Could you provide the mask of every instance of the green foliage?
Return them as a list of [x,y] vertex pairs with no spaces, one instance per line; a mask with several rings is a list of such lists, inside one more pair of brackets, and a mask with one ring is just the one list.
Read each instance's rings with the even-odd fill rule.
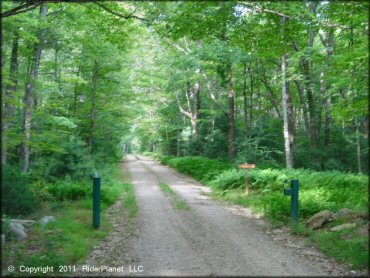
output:
[[20,173],[17,167],[7,165],[3,168],[2,185],[2,204],[3,212],[8,215],[16,216],[21,215],[28,215],[36,211],[40,208],[40,201],[37,197],[35,192],[35,188],[32,184],[29,175]]
[[245,184],[245,171],[241,171],[236,169],[229,169],[231,170],[226,170],[221,173],[214,178],[210,183],[210,185],[214,186],[219,189],[222,190],[232,189],[241,187],[242,184]]
[[[42,196],[45,201],[65,201],[87,199],[92,202],[93,186],[93,182],[91,176],[84,180],[76,181],[68,176],[63,180],[57,180],[52,183],[41,183],[37,184],[37,191],[40,196]],[[117,174],[117,166],[112,165],[109,167],[101,169],[102,182],[101,187],[101,199],[102,203],[106,208],[113,204],[118,198],[122,189],[122,184],[114,178]]]
[[227,162],[215,160],[208,159],[203,157],[185,157],[177,158],[165,157],[161,159],[161,163],[166,164],[178,170],[183,173],[188,174],[194,177],[199,180],[207,182],[211,180],[221,172],[226,169],[230,168],[230,164]]
[[79,182],[81,183],[72,182],[69,180],[59,180],[51,184],[47,185],[47,190],[49,194],[59,201],[72,200],[79,200],[88,197],[89,193],[92,194],[92,185],[89,186],[87,183]]
[[369,243],[369,239],[368,235],[362,235],[352,229],[340,231],[335,232],[325,233],[314,232],[311,238],[313,242],[317,243],[320,247],[324,253],[331,257],[336,258],[338,261],[352,265],[356,269],[366,269],[369,264],[369,255],[368,251]]
[[[275,219],[281,220],[281,216],[285,217],[289,216],[289,199],[283,195],[283,189],[290,185],[285,184],[285,180],[299,179],[300,184],[300,217],[307,218],[320,211],[326,209],[336,211],[344,207],[352,209],[359,212],[367,212],[368,198],[368,177],[365,175],[343,173],[336,171],[318,172],[310,170],[298,169],[257,169],[249,169],[249,181],[250,189],[255,193],[253,196],[253,206]],[[245,189],[245,170],[233,169],[231,164],[226,163],[199,157],[184,157],[180,158],[168,157],[162,157],[161,163],[171,166],[183,173],[188,174],[197,179],[207,183],[217,190],[221,192],[223,196],[232,194],[231,189]],[[246,199],[248,203],[252,197],[247,197],[243,199]]]

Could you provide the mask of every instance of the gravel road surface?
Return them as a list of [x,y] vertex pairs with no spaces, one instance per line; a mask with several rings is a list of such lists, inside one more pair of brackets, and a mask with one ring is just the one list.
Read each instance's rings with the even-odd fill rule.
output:
[[[332,275],[327,270],[314,264],[274,241],[257,228],[256,222],[243,215],[239,215],[228,209],[221,203],[209,199],[203,192],[209,189],[169,168],[143,156],[137,157],[128,156],[128,166],[136,192],[139,208],[137,236],[133,240],[131,248],[133,259],[131,265],[135,267],[142,266],[142,275],[173,275],[220,276],[229,275],[256,276],[307,275],[311,276],[324,275]],[[159,182],[164,182],[170,185],[179,197],[186,201],[190,208],[189,210],[179,210],[174,207],[170,199],[160,189]]]

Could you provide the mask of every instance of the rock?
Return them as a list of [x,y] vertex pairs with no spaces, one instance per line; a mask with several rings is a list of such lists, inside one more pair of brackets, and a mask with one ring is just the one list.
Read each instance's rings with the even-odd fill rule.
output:
[[18,223],[24,226],[28,227],[33,225],[37,222],[33,220],[29,220],[15,219],[11,219],[11,222],[16,223]]
[[45,216],[39,221],[42,226],[43,226],[51,222],[55,222],[56,220],[54,216]]
[[341,209],[333,215],[333,219],[337,219],[347,217],[356,215],[355,214],[355,212],[351,210],[346,208],[343,208]]
[[25,229],[24,226],[18,223],[11,222],[9,225],[9,229],[14,236],[19,240],[23,240],[23,239],[27,238],[27,234]]
[[324,210],[320,212],[313,215],[307,222],[308,227],[312,228],[310,229],[315,229],[320,228],[328,221],[332,220],[333,214],[331,211],[327,210]]
[[345,224],[339,225],[331,228],[330,231],[340,231],[346,229],[348,229],[356,227],[356,223],[347,223]]

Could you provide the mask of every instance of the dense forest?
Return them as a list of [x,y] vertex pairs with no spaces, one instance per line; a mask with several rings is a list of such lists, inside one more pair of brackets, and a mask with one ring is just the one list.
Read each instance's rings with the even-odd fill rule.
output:
[[124,153],[146,151],[175,156],[199,156],[239,162],[255,163],[261,168],[306,168],[316,170],[335,170],[358,173],[368,172],[368,111],[367,103],[368,81],[368,2],[309,1],[295,2],[110,2],[73,3],[38,1],[19,2],[2,1],[2,24],[2,163],[4,171],[10,175],[26,174],[39,185],[61,179],[86,179],[95,171],[120,160]]
[[[239,263],[249,251],[237,253],[229,238],[253,241],[252,248],[274,240],[254,240],[243,226],[234,233],[224,230],[226,220],[234,219],[235,229],[242,221],[225,212],[222,219],[217,214],[226,210],[213,204],[215,218],[193,212],[212,208],[204,195],[188,195],[197,180],[210,187],[207,198],[246,207],[272,221],[276,227],[290,226],[291,202],[287,195],[288,180],[299,180],[299,225],[291,225],[293,233],[308,238],[329,256],[356,269],[368,269],[368,127],[369,51],[368,1],[64,1],[1,1],[2,36],[1,159],[2,175],[2,271],[21,275],[12,264],[61,266],[82,264],[102,238],[108,238],[110,252],[120,249],[112,258],[121,265],[126,243],[137,243],[125,233],[127,229],[133,234],[136,216],[150,235],[149,253],[170,247],[154,257],[183,261],[184,253],[169,252],[185,239],[183,230],[179,239],[166,232],[179,232],[172,219],[178,220],[191,239],[183,247],[203,255],[188,261],[201,263],[205,257],[222,268],[228,261],[248,268],[253,262]],[[102,223],[99,229],[91,225],[93,206],[92,178],[101,175],[101,207]],[[279,257],[273,262],[283,268],[279,253],[259,246],[255,261]],[[249,174],[250,193],[246,192],[246,173],[238,167],[242,163],[256,164]],[[328,217],[314,227],[307,224],[321,212]],[[188,177],[174,176],[170,166]],[[135,256],[128,252],[130,264]],[[263,233],[255,230],[255,239]],[[212,228],[204,229],[207,220]],[[15,233],[16,227],[21,228],[20,234]],[[280,229],[290,240],[291,235]],[[207,250],[217,250],[212,256]]]

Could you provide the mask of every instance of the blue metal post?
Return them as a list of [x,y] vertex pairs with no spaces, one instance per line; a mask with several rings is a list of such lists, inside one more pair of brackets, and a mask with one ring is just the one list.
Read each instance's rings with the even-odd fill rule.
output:
[[297,180],[292,180],[291,183],[291,189],[284,189],[284,195],[287,196],[291,196],[291,221],[294,223],[298,223],[299,215],[298,210],[299,212],[299,181]]
[[93,227],[96,228],[100,227],[100,211],[101,191],[101,178],[98,172],[96,172],[93,179]]
[[294,223],[298,223],[299,213],[298,214],[299,206],[299,181],[297,180],[292,180],[291,185],[292,185],[292,189],[291,206],[291,218]]

